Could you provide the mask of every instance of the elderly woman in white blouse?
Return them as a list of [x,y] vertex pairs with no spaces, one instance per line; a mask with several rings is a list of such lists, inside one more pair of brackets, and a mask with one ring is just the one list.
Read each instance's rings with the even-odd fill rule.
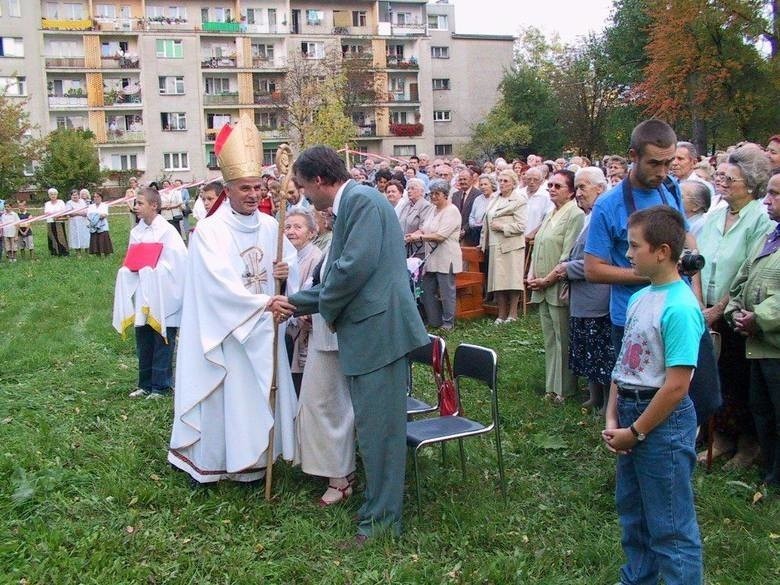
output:
[[426,243],[426,256],[422,300],[428,326],[439,327],[445,330],[452,330],[455,325],[456,292],[455,275],[462,271],[462,253],[459,243],[461,220],[460,212],[448,199],[450,188],[449,182],[442,180],[436,180],[429,183],[430,198],[434,210],[423,223],[420,229],[406,236],[407,242],[416,241]]

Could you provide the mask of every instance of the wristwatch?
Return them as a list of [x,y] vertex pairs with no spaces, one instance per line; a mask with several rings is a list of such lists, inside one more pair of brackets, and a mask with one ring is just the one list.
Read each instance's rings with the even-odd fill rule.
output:
[[646,438],[646,434],[644,433],[639,432],[635,427],[633,423],[632,423],[629,428],[634,436],[637,440],[639,442],[643,442]]

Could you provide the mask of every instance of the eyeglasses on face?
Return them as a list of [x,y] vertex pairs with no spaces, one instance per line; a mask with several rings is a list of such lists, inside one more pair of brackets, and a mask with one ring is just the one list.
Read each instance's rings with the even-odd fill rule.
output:
[[548,189],[562,189],[566,187],[566,185],[564,184],[552,183],[548,183]]
[[732,177],[724,174],[724,175],[721,179],[725,184],[729,186],[736,182],[744,182],[744,178]]

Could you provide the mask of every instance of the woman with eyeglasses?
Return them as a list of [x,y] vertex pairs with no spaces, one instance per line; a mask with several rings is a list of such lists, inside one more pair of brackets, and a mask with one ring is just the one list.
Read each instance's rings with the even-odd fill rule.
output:
[[547,397],[557,404],[563,403],[566,398],[576,392],[576,378],[569,368],[569,320],[568,289],[564,286],[565,276],[558,268],[559,264],[567,260],[570,252],[584,224],[584,213],[575,202],[575,173],[568,170],[562,170],[554,173],[548,181],[548,189],[554,208],[545,217],[536,234],[527,284],[532,291],[531,302],[538,304],[545,349],[545,385]]
[[439,179],[429,183],[430,199],[435,210],[423,223],[419,230],[407,236],[411,241],[415,239],[426,244],[426,260],[423,278],[423,289],[422,300],[426,315],[427,324],[432,327],[440,327],[447,331],[454,329],[455,323],[456,292],[455,275],[462,271],[462,254],[459,242],[461,216],[456,206],[451,203],[448,198],[450,186],[448,181]]
[[498,315],[495,325],[516,321],[521,292],[524,288],[525,230],[527,222],[527,198],[517,192],[518,178],[514,171],[506,169],[498,174],[499,195],[491,197],[486,210],[480,238],[480,247],[488,258],[488,269],[486,287],[488,293],[493,292],[498,307]]
[[[724,323],[723,314],[729,300],[729,292],[732,282],[751,251],[764,236],[774,229],[775,223],[770,220],[760,200],[765,194],[770,172],[770,163],[764,152],[756,145],[748,144],[733,151],[729,156],[726,167],[719,165],[715,177],[716,191],[721,191],[727,206],[712,212],[707,219],[697,240],[700,254],[704,256],[706,263],[701,272],[701,292],[707,326],[721,335],[721,349],[718,364],[723,404],[714,418],[713,458],[729,455],[736,451],[736,455],[724,465],[724,469],[741,469],[751,465],[759,451],[753,422],[748,406],[747,386],[750,370],[745,354],[745,339]],[[699,462],[706,461],[705,451],[699,454]]]

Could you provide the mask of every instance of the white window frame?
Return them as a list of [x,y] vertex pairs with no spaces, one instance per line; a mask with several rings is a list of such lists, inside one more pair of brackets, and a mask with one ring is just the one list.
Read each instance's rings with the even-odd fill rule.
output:
[[111,170],[126,170],[137,169],[137,159],[138,155],[134,154],[111,154]]
[[8,0],[8,17],[21,17],[21,0]]
[[116,6],[115,4],[95,4],[95,17],[98,19],[116,19],[117,15]]
[[433,113],[433,118],[434,122],[452,122],[451,111],[449,110],[435,110]]
[[166,153],[163,153],[163,165],[165,171],[183,171],[190,170],[188,156],[188,152],[170,152]]
[[437,144],[434,148],[434,156],[451,156],[453,153],[453,144]]
[[264,59],[269,61],[273,61],[275,52],[273,44],[259,43],[252,43],[251,47],[252,57],[257,58]]
[[162,6],[152,6],[146,5],[146,18],[158,18],[165,17],[165,8]]
[[408,124],[408,112],[404,111],[392,111],[390,116],[391,120],[391,123],[396,124]]
[[5,76],[0,78],[0,94],[11,97],[23,97],[27,96],[26,76]]
[[[157,58],[174,59],[179,59],[183,58],[183,45],[181,40],[171,39],[156,39],[156,54]],[[162,51],[160,48],[162,45]]]
[[[301,41],[301,53],[304,59],[323,59],[325,56],[324,42],[305,41]],[[304,49],[304,45],[306,45],[306,49]]]
[[255,124],[259,127],[257,128],[275,130],[279,128],[279,115],[275,112],[264,112],[256,112],[255,117]]
[[160,95],[185,95],[184,76],[158,76],[158,86]]
[[449,46],[431,46],[431,58],[436,59],[449,59],[450,57]]
[[440,15],[432,14],[428,14],[428,28],[431,30],[448,31],[448,19],[447,15],[439,14]]
[[407,145],[393,145],[393,155],[397,157],[408,157],[417,154],[416,149],[416,145],[412,144]]
[[434,91],[451,90],[450,80],[449,78],[432,78],[432,88]]
[[187,10],[186,6],[173,6],[169,6],[167,10],[168,12],[167,16],[170,18],[174,18],[180,20],[187,21]]
[[2,42],[2,56],[9,58],[24,58],[24,42],[22,37],[16,37],[4,36],[0,38],[0,42]]
[[167,118],[167,129],[164,123],[162,125],[162,131],[172,132],[183,131],[187,130],[186,112],[161,112],[161,122],[164,122],[163,117]]
[[324,11],[315,9],[306,9],[306,24],[309,26],[321,26],[324,21]]
[[206,95],[218,95],[228,93],[231,91],[230,86],[230,80],[228,77],[210,76],[204,79],[204,87]]
[[360,10],[352,10],[352,27],[367,27],[367,12]]
[[62,5],[63,7],[64,15],[63,20],[84,20],[84,5],[79,3],[66,3]]

